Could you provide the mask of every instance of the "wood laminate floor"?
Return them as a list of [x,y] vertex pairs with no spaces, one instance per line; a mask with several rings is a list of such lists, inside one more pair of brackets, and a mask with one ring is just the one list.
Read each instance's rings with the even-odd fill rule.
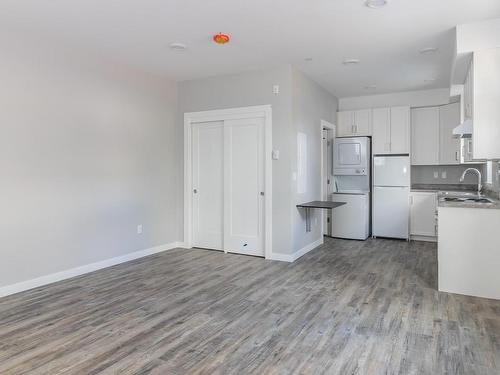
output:
[[251,374],[496,374],[500,374],[500,302],[436,292],[437,267],[436,244],[373,239],[364,242],[327,239],[325,244],[291,264],[197,249],[177,249],[1,299],[0,304],[0,374]]

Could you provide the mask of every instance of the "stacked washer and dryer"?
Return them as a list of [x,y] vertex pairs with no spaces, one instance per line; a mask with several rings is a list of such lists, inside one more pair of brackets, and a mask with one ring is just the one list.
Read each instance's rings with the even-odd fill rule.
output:
[[339,238],[365,240],[370,236],[370,215],[371,183],[371,139],[368,137],[351,137],[347,138],[336,138],[334,142],[333,173],[335,180],[335,192],[330,196],[332,201],[346,202],[347,204],[332,210],[332,219],[331,236]]

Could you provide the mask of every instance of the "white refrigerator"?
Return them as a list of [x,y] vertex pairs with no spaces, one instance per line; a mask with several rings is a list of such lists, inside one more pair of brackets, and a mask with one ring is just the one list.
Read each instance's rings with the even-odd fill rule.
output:
[[409,239],[409,225],[410,207],[409,203],[410,183],[410,160],[409,156],[375,156],[373,162],[373,222],[372,235],[375,237],[384,237],[404,239]]

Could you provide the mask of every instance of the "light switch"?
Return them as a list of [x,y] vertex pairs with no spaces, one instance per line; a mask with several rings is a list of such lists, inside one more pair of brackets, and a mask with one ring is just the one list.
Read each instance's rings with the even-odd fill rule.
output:
[[442,179],[446,179],[447,177],[447,172],[446,171],[442,171],[441,173],[441,177]]
[[434,171],[433,174],[433,175],[435,179],[439,178],[439,174],[438,171]]
[[142,234],[143,232],[143,228],[142,224],[138,225],[137,226],[137,234]]
[[280,91],[280,86],[278,85],[273,85],[273,94],[278,95]]
[[273,150],[272,153],[272,159],[275,160],[279,160],[279,150]]

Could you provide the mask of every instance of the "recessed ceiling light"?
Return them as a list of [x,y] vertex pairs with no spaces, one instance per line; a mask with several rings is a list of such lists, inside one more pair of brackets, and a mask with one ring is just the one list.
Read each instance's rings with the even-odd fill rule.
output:
[[378,9],[383,7],[386,5],[387,5],[388,0],[366,0],[365,3],[366,6],[373,9]]
[[429,47],[421,49],[418,51],[422,54],[427,54],[437,52],[438,48],[434,47]]
[[433,82],[437,80],[434,78],[427,78],[429,79],[424,79],[424,82]]
[[375,85],[370,85],[363,87],[368,90],[372,89],[376,89],[378,87]]
[[303,59],[308,62],[309,62],[313,60],[313,58],[311,57],[307,57]]
[[345,59],[343,62],[344,65],[355,64],[357,64],[361,61],[358,59]]
[[174,43],[172,43],[169,45],[170,49],[174,50],[181,51],[185,50],[187,47],[185,44],[176,42]]

